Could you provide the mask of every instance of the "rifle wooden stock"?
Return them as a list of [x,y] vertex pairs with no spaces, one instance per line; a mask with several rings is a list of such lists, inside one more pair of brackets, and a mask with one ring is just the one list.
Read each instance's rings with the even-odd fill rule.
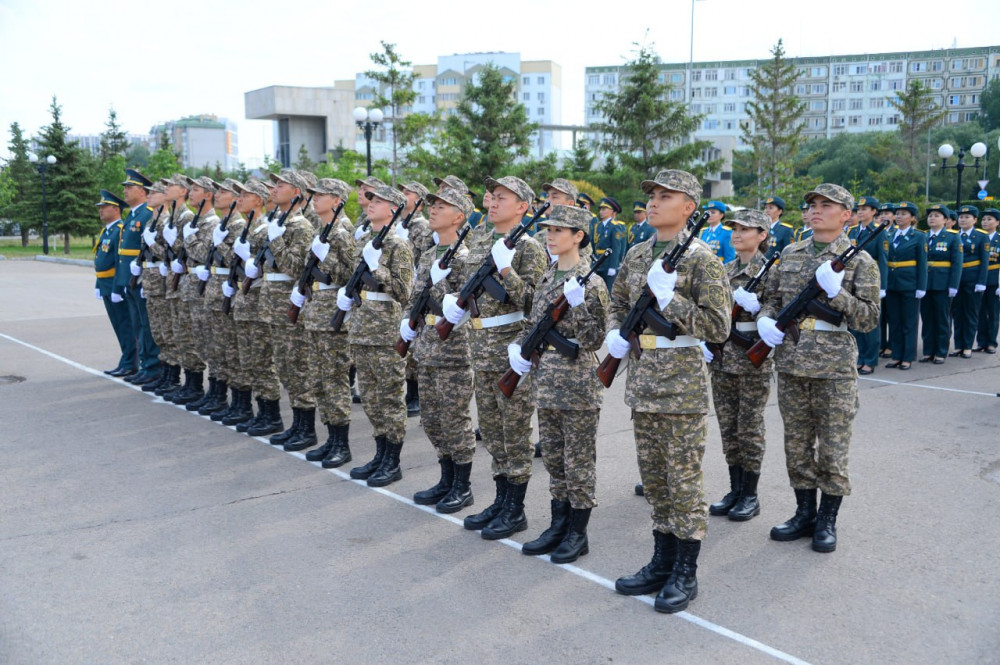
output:
[[[225,230],[233,214],[236,207],[236,201],[233,201],[229,210],[226,216],[220,223],[220,230]],[[213,244],[206,261],[205,265],[210,271],[213,266],[217,252],[217,247]],[[198,295],[203,297],[207,286],[208,280],[199,280],[198,289]]]
[[[182,245],[176,254],[176,260],[180,262],[184,268],[184,273],[179,273],[173,272],[171,265],[171,274],[170,289],[172,292],[177,291],[181,275],[187,273],[186,264],[188,258],[186,249],[183,245],[184,241],[183,236],[183,225],[178,231],[181,235]],[[197,211],[190,223],[191,228],[196,227],[207,199],[203,199],[199,204]]]
[[[317,256],[310,250],[310,256],[300,276],[297,284],[299,291],[307,300],[311,300],[312,295],[312,291],[311,287],[313,270],[317,268],[320,262]],[[321,242],[326,243],[334,225],[345,205],[343,199],[334,212],[332,220],[322,228],[319,238]],[[301,308],[293,303],[288,312],[288,318],[293,325],[297,323]]]
[[[270,241],[268,239],[257,254],[254,260],[254,264],[258,269],[262,276],[264,269],[262,263],[269,250]],[[297,195],[291,202],[288,209],[284,211],[277,222],[278,226],[283,226],[289,215],[301,199],[301,195]],[[243,294],[246,295],[256,278],[245,277],[242,287]],[[276,205],[272,215],[277,211],[278,207]],[[269,216],[268,223],[273,219]]]
[[[226,281],[230,288],[236,288],[237,274],[242,262],[239,257],[234,254],[229,276]],[[256,210],[251,210],[248,215],[244,229],[239,239],[239,242],[246,242]],[[228,296],[224,296],[222,306],[222,312],[226,315],[230,314],[232,303],[232,297]]]

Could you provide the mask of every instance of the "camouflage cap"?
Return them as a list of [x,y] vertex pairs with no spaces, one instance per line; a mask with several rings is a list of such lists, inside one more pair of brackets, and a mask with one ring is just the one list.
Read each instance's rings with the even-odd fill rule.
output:
[[816,196],[821,196],[841,205],[849,210],[853,208],[854,204],[854,197],[848,190],[841,186],[831,183],[822,183],[804,195],[805,202],[808,203]]
[[461,211],[467,219],[471,216],[475,209],[473,204],[468,197],[454,188],[446,187],[438,194],[432,193],[428,193],[424,198],[428,206],[433,205],[437,200],[453,206]]
[[363,179],[355,179],[355,186],[360,187],[365,185],[375,189],[386,186],[386,184],[378,178],[373,176],[368,176]]
[[406,200],[402,193],[386,184],[372,191],[366,192],[366,196],[370,200],[376,196],[396,206],[402,206],[406,204]]
[[345,200],[352,190],[346,183],[340,180],[332,178],[324,178],[318,180],[314,186],[309,187],[306,191],[310,194],[326,194],[336,196]]
[[571,197],[575,200],[579,193],[577,188],[570,182],[566,179],[562,178],[556,178],[550,183],[544,183],[542,186],[542,190],[547,194],[548,190],[553,189],[557,190]]
[[497,186],[501,186],[515,193],[520,200],[530,203],[534,197],[534,193],[524,180],[513,176],[505,176],[499,179],[495,179],[491,177],[487,177],[485,181],[486,189],[492,193]]
[[235,186],[239,184],[238,181],[232,178],[226,178],[222,183],[218,183],[218,189],[231,192],[231,193],[238,194]]
[[303,177],[295,169],[282,169],[279,174],[272,173],[268,175],[272,183],[284,182],[304,191],[308,186]]
[[317,176],[313,173],[306,170],[300,169],[296,171],[300,176],[306,186],[306,189],[313,187],[317,184],[318,180]]
[[664,170],[657,173],[654,179],[642,181],[641,188],[645,194],[650,195],[656,187],[661,187],[671,191],[676,191],[687,195],[695,201],[696,205],[700,204],[702,187],[696,177],[690,173],[680,170]]
[[588,234],[592,216],[588,211],[577,206],[572,206],[557,204],[549,207],[547,218],[540,223],[541,226],[550,226],[567,228],[582,231]]
[[252,178],[245,184],[243,184],[236,182],[233,188],[239,193],[244,193],[244,192],[258,196],[266,203],[270,195],[270,190],[265,183],[257,179]]
[[149,193],[158,193],[165,194],[166,190],[166,185],[162,181],[158,181],[151,184],[143,187]]
[[189,180],[185,175],[177,173],[169,178],[165,178],[164,181],[165,185],[171,185],[183,187],[185,189],[189,189],[190,186],[188,180]]
[[736,224],[767,231],[769,230],[772,222],[769,216],[762,211],[751,209],[743,209],[735,212],[732,222]]
[[418,195],[418,197],[422,199],[427,197],[429,190],[419,182],[412,181],[407,183],[397,185],[397,188],[401,191],[409,191]]
[[210,192],[214,192],[218,188],[218,184],[210,178],[206,176],[201,176],[197,178],[192,178],[185,176],[184,177],[187,182],[188,188],[196,186]]
[[470,191],[467,185],[459,177],[452,175],[448,175],[443,179],[436,177],[432,180],[438,187],[442,187],[442,186],[454,188],[465,194]]

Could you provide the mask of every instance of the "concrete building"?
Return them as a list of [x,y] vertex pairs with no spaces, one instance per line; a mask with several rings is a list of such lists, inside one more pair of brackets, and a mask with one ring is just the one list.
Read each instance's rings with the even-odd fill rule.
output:
[[[802,119],[805,137],[831,137],[843,132],[894,130],[901,118],[888,100],[907,88],[910,80],[919,80],[932,90],[938,107],[947,109],[944,123],[957,124],[974,119],[979,109],[981,93],[990,80],[1000,74],[1000,46],[873,54],[863,54],[789,59],[801,73],[794,92],[807,104]],[[669,99],[688,103],[692,113],[703,114],[702,124],[694,137],[712,141],[726,164],[722,172],[708,179],[706,195],[723,196],[732,194],[732,151],[746,148],[742,140],[741,124],[747,122],[746,105],[752,98],[750,72],[768,60],[735,61],[660,64],[661,78],[673,86]],[[600,119],[593,106],[604,94],[618,90],[623,67],[586,67],[585,92],[585,121],[587,125]]]
[[219,164],[223,170],[233,170],[239,167],[238,146],[238,132],[236,123],[216,116],[207,114],[188,117],[155,126],[150,130],[150,136],[157,142],[165,129],[175,149],[180,154],[183,168],[212,168]]
[[[101,135],[84,135],[70,134],[66,136],[68,141],[76,141],[79,147],[96,156],[100,154]],[[150,136],[130,134],[125,137],[130,145],[143,145],[151,151],[155,150],[157,145],[156,139]]]

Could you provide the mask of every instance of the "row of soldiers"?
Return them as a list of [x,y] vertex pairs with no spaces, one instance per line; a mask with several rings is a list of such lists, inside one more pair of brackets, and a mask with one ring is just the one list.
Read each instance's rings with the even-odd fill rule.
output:
[[[523,502],[532,473],[531,416],[537,407],[540,442],[551,495],[551,523],[522,550],[566,564],[589,552],[587,528],[596,500],[596,436],[603,395],[596,351],[606,345],[611,359],[630,359],[624,401],[632,413],[638,462],[653,521],[653,555],[646,567],[615,582],[621,594],[657,593],[655,608],[664,612],[682,611],[697,594],[697,561],[708,524],[700,471],[706,443],[710,361],[734,497],[722,515],[757,514],[756,485],[763,448],[763,408],[772,366],[755,367],[732,345],[719,352],[736,330],[775,348],[789,475],[798,503],[795,517],[771,530],[775,541],[812,537],[814,550],[828,552],[836,548],[836,516],[842,497],[849,493],[847,457],[856,400],[856,346],[846,327],[866,331],[877,326],[878,265],[865,253],[843,270],[831,263],[850,243],[841,231],[854,203],[849,191],[825,184],[806,195],[816,236],[785,249],[780,266],[756,290],[742,288],[763,264],[767,219],[758,211],[742,211],[735,221],[738,256],[726,266],[685,227],[700,205],[701,185],[692,174],[669,169],[642,183],[651,235],[621,256],[610,289],[600,270],[615,253],[592,243],[599,232],[568,181],[547,182],[548,210],[526,219],[535,193],[524,181],[512,176],[487,179],[488,213],[470,230],[474,209],[467,186],[453,175],[438,180],[435,194],[414,181],[392,188],[372,176],[355,182],[363,212],[356,225],[340,213],[352,189],[346,182],[287,169],[266,180],[216,182],[178,175],[154,184],[132,170],[125,188],[140,187],[149,199],[128,204],[148,221],[127,226],[116,220],[126,202],[102,191],[100,214],[123,248],[128,228],[140,233],[135,255],[123,254],[114,268],[103,267],[115,244],[100,245],[95,261],[99,282],[124,265],[137,284],[122,288],[145,302],[162,369],[143,367],[133,377],[144,389],[291,451],[311,449],[305,458],[332,469],[351,462],[349,368],[353,363],[375,440],[374,455],[349,473],[377,488],[399,481],[407,411],[404,393],[407,358],[412,354],[421,391],[420,422],[438,454],[440,480],[414,496],[414,502],[451,514],[475,504],[470,479],[475,442],[469,410],[473,396],[495,486],[494,502],[463,521],[485,539],[507,538],[528,528]],[[805,318],[798,345],[784,345],[778,312],[814,278],[823,287],[816,298],[846,318],[842,326]],[[640,303],[669,325],[671,332],[626,329]],[[282,388],[288,393],[294,420],[286,429],[278,406]],[[329,433],[321,446],[315,430],[316,410]],[[733,322],[734,297],[744,313]],[[542,227],[534,237],[524,232],[533,223]]]

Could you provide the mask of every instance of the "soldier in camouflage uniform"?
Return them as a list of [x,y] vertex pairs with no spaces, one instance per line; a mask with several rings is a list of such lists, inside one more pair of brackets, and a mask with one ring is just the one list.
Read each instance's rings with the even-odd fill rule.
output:
[[[876,261],[866,252],[859,252],[841,273],[834,272],[830,262],[852,245],[842,229],[853,207],[854,197],[841,186],[823,183],[805,195],[813,235],[805,241],[791,245],[782,252],[780,264],[765,287],[757,320],[760,337],[770,346],[777,347],[775,361],[778,374],[778,404],[783,419],[786,466],[798,506],[794,517],[771,530],[771,538],[782,542],[812,535],[814,551],[831,552],[836,548],[836,518],[842,498],[851,492],[848,470],[848,456],[853,420],[858,407],[857,384],[857,345],[848,328],[864,333],[878,325],[880,276]],[[816,300],[843,314],[843,322],[838,325],[809,316],[800,323],[801,335],[798,344],[783,344],[785,335],[774,326],[775,317],[814,277],[822,290]],[[823,492],[817,513],[816,487]]]
[[[416,362],[420,385],[424,387],[424,399],[420,413],[421,425],[435,449],[441,469],[441,479],[429,489],[415,493],[412,500],[419,505],[435,505],[439,513],[454,513],[474,503],[470,480],[475,443],[469,412],[474,380],[470,356],[467,326],[457,328],[443,341],[434,328],[441,314],[440,302],[444,295],[461,288],[468,248],[464,245],[455,252],[449,265],[442,270],[439,263],[442,256],[457,240],[458,233],[474,210],[471,201],[456,189],[444,188],[438,195],[428,194],[426,200],[430,217],[429,228],[436,234],[437,242],[423,252],[416,270],[416,285],[400,325],[400,337],[411,344],[412,356]],[[427,286],[429,279],[432,284],[429,310],[416,329],[411,328],[409,319],[416,301]]]
[[629,250],[613,284],[607,339],[610,354],[624,359],[631,347],[618,330],[636,300],[648,289],[652,293],[662,316],[677,327],[676,339],[650,333],[640,336],[641,356],[629,362],[625,401],[632,410],[639,468],[646,498],[653,508],[655,550],[651,562],[635,574],[617,579],[616,591],[632,596],[658,591],[654,609],[670,613],[683,610],[697,594],[697,560],[707,528],[707,508],[703,496],[702,462],[707,432],[708,372],[698,342],[723,343],[730,335],[732,296],[723,265],[705,242],[694,239],[672,273],[664,272],[661,260],[689,236],[685,224],[700,202],[701,185],[692,174],[677,170],[665,170],[640,185],[649,198],[647,206],[648,222],[657,230],[657,235]]
[[[769,357],[759,369],[754,367],[739,344],[729,342],[722,353],[714,355],[707,347],[702,347],[706,360],[710,363],[713,402],[719,425],[726,462],[729,468],[730,490],[721,501],[710,505],[709,514],[718,516],[727,515],[732,521],[747,521],[760,513],[757,489],[765,447],[764,409],[769,396],[773,362]],[[760,272],[768,259],[758,250],[767,239],[770,220],[762,211],[741,210],[736,212],[732,225],[731,243],[737,256],[724,267],[734,294],[734,299],[740,309],[733,325],[736,331],[757,342],[755,315],[760,309],[757,293],[762,293],[764,281],[752,294],[742,288]]]
[[[428,221],[421,212],[416,212],[405,229],[402,223],[396,223],[395,230],[396,234],[408,243],[414,258],[414,266],[419,265],[422,253],[426,249],[430,248],[434,243]],[[420,414],[419,390],[417,376],[417,367],[414,357],[415,348],[411,347],[411,351],[406,360],[406,390],[405,399],[408,417]],[[426,187],[416,181],[396,186],[406,196],[406,206],[399,219],[404,220],[411,214],[418,203],[422,205],[429,192]]]
[[[557,178],[551,183],[545,183],[542,187],[547,196],[549,202],[552,206],[559,205],[576,206],[576,199],[579,193],[576,187],[566,179]],[[580,249],[580,257],[589,264],[593,259],[592,242]],[[544,227],[533,237],[548,253],[546,241],[547,231],[543,224],[539,224]],[[557,259],[549,255],[550,262]],[[587,230],[589,233],[589,217]]]
[[[522,552],[529,555],[550,553],[553,563],[570,563],[589,551],[587,528],[592,508],[596,506],[596,438],[603,391],[596,374],[596,351],[603,345],[609,300],[605,282],[597,275],[591,275],[586,285],[580,282],[590,270],[590,262],[582,256],[582,249],[590,244],[588,235],[590,214],[574,205],[558,204],[550,207],[544,230],[550,256],[555,256],[536,287],[529,324],[533,326],[543,319],[560,296],[566,299],[570,309],[555,328],[557,332],[568,339],[575,348],[575,356],[566,355],[550,345],[541,356],[533,376],[538,412],[539,439],[544,463],[550,476],[551,524],[538,538],[523,545]],[[523,376],[531,370],[532,362],[523,359],[521,345],[511,344],[508,360],[515,372]]]
[[[160,272],[165,256],[165,250],[162,241],[162,229],[169,215],[169,204],[163,182],[155,182],[145,187],[147,194],[147,203],[154,212],[154,217],[147,223],[143,233],[143,240],[148,248],[147,260],[143,264],[140,278],[141,288],[141,296],[145,299],[151,334],[160,351],[159,355],[162,367],[159,380],[142,386],[143,392],[153,392],[162,386],[175,383],[180,370],[177,353],[171,334],[170,311],[165,299],[165,284]],[[160,210],[160,214],[156,217],[156,210]]]
[[[503,303],[485,292],[478,302],[479,316],[471,319],[470,344],[476,376],[476,396],[478,416],[484,444],[493,458],[493,474],[496,484],[496,499],[484,511],[466,518],[463,525],[470,530],[481,530],[484,539],[501,539],[528,528],[523,506],[531,469],[533,449],[530,439],[533,404],[529,377],[510,399],[500,392],[498,382],[508,367],[507,346],[521,338],[526,327],[525,313],[530,311],[534,290],[548,262],[544,251],[530,236],[522,235],[513,249],[507,249],[504,238],[523,218],[534,196],[533,190],[522,180],[511,175],[498,179],[487,178],[486,186],[491,193],[490,224],[480,224],[470,236],[469,254],[463,279],[467,279],[486,261],[492,260],[496,267],[495,275],[508,296]],[[457,305],[457,295],[448,294],[443,301],[444,317],[453,324],[461,325],[467,312]]]

